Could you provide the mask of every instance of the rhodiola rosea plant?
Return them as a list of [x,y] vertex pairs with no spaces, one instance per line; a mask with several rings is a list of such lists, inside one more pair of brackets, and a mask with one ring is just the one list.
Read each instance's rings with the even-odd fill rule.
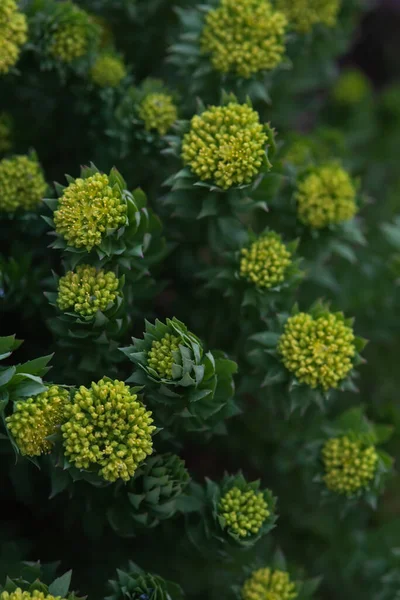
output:
[[[0,600],[66,600],[83,597],[111,600],[335,600],[393,600],[399,596],[399,478],[396,470],[400,427],[398,388],[400,245],[400,184],[396,154],[400,141],[399,85],[396,81],[395,16],[364,0],[0,0],[0,441],[2,508],[0,535]],[[381,49],[366,66],[363,39]],[[386,36],[371,22],[385,23]]]

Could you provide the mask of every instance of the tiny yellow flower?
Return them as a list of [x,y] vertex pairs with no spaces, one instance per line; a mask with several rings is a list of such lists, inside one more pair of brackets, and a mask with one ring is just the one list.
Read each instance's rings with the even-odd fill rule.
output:
[[257,534],[260,530],[264,522],[270,514],[267,503],[262,492],[257,492],[252,489],[242,490],[237,487],[233,487],[221,498],[218,509],[219,515],[224,518],[226,527],[233,533],[242,538]]
[[103,311],[117,299],[119,282],[114,272],[108,271],[98,270],[94,267],[87,265],[77,266],[76,271],[68,271],[65,276],[60,278],[58,288],[58,292],[57,303],[60,309],[64,311],[72,310],[76,313],[84,317],[95,315],[97,311]]
[[104,378],[97,383],[93,382],[89,388],[81,386],[66,409],[66,418],[62,430],[65,454],[78,469],[88,469],[95,466],[100,467],[99,475],[108,481],[113,482],[119,479],[127,481],[132,477],[138,467],[153,450],[152,434],[156,428],[153,424],[152,415],[123,382],[117,380],[113,381]]
[[61,8],[59,21],[57,22],[50,42],[49,49],[50,54],[55,58],[64,63],[69,64],[85,55],[89,51],[90,40],[95,26],[90,15],[73,3],[69,2],[60,5]]
[[350,496],[359,491],[368,487],[375,475],[378,457],[375,447],[371,444],[367,444],[359,440],[353,440],[347,436],[332,438],[327,441],[323,447],[322,454],[325,470],[324,480],[328,489],[339,494]]
[[201,49],[203,53],[210,54],[212,64],[215,70],[225,73],[232,72],[244,78],[248,78],[261,71],[271,70],[281,63],[285,52],[285,36],[287,20],[284,14],[275,10],[269,0],[221,0],[220,5],[215,9],[208,12],[201,38]]
[[54,214],[54,220],[56,232],[63,236],[69,245],[76,248],[86,248],[88,252],[95,246],[100,245],[108,230],[115,229],[126,223],[126,214],[127,208],[120,191],[115,187],[110,187],[108,175],[96,173],[85,179],[78,178],[65,189],[63,194],[59,200],[58,207]]
[[356,188],[349,174],[340,166],[336,164],[328,164],[316,168],[298,183],[295,195],[298,216],[301,222],[312,228],[319,229],[344,222],[353,218],[357,211],[356,196]]
[[287,17],[290,26],[294,29],[301,33],[309,33],[315,25],[320,24],[331,28],[336,26],[339,12],[341,4],[341,0],[278,0],[277,5],[278,10],[282,11]]
[[363,72],[357,69],[347,69],[341,73],[333,88],[333,99],[339,104],[345,106],[356,106],[367,97],[371,90],[371,86],[367,77]]
[[20,587],[11,592],[4,591],[0,593],[0,600],[66,600],[59,596],[55,596],[36,590],[31,591],[33,592],[23,591]]
[[26,16],[19,11],[17,3],[13,0],[2,0],[0,4],[0,76],[7,73],[18,61],[21,49],[27,40],[27,31],[28,29]]
[[178,115],[177,108],[171,96],[165,93],[151,93],[145,97],[139,106],[138,115],[143,122],[147,131],[156,130],[161,135],[165,135],[177,119]]
[[22,455],[32,456],[38,456],[51,451],[53,444],[46,438],[55,433],[58,427],[62,424],[65,414],[66,406],[69,400],[69,395],[66,390],[57,386],[51,386],[44,392],[23,401],[17,401],[13,414],[6,418],[7,426],[20,450]]
[[295,583],[291,581],[289,574],[285,571],[279,570],[273,570],[269,568],[262,568],[253,572],[249,579],[246,580],[241,591],[242,600],[294,600],[298,595]]
[[223,189],[250,183],[260,171],[265,161],[265,154],[268,138],[263,126],[259,121],[259,114],[246,104],[240,104],[232,102],[225,106],[212,106],[200,115],[196,115],[192,118],[189,132],[184,135],[182,146],[182,159],[201,180],[213,182]]
[[13,212],[18,209],[31,210],[35,209],[42,200],[46,190],[46,184],[39,163],[34,159],[29,156],[23,155],[19,156],[14,156],[0,161],[0,211]]
[[274,232],[269,232],[251,244],[250,248],[244,248],[241,250],[240,273],[241,277],[246,279],[258,287],[267,289],[278,285],[284,281],[287,270],[291,263],[291,253],[283,243],[280,236]]
[[179,349],[180,337],[167,333],[160,341],[154,340],[148,354],[147,363],[149,367],[157,371],[158,375],[163,378],[172,379],[172,367],[174,360],[173,353]]
[[97,58],[92,68],[90,73],[92,81],[97,85],[101,87],[117,87],[126,75],[126,69],[124,63],[119,57],[109,53],[103,53]]
[[354,342],[355,338],[352,328],[346,325],[342,316],[337,314],[331,313],[315,318],[306,313],[298,313],[288,319],[278,345],[278,351],[282,357],[283,364],[290,372],[294,374],[298,381],[314,388],[320,387],[326,391],[332,388],[337,388],[353,368],[353,359],[356,353]]

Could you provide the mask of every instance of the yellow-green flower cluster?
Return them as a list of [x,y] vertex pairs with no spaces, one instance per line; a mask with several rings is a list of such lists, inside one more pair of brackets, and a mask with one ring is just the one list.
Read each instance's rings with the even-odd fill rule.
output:
[[345,324],[343,318],[339,315],[331,313],[316,318],[306,313],[298,313],[288,319],[278,345],[278,351],[281,355],[285,367],[296,376],[297,380],[313,388],[321,387],[325,391],[331,388],[337,388],[341,381],[346,378],[353,366],[352,360],[356,353],[354,342],[355,338],[352,328]]
[[284,281],[287,269],[291,263],[291,253],[283,243],[280,236],[274,232],[269,232],[256,241],[252,243],[250,247],[241,249],[240,275],[260,288],[269,288],[274,287]]
[[102,270],[98,271],[95,267],[87,265],[79,265],[75,271],[68,271],[65,276],[60,278],[58,286],[58,293],[57,304],[62,311],[71,310],[80,315],[86,317],[95,315],[97,311],[104,311],[108,305],[114,302],[118,294],[119,282],[114,272],[110,271],[106,272]]
[[66,410],[69,400],[69,393],[64,389],[54,385],[50,387],[45,391],[38,395],[30,398],[24,401],[17,401],[15,407],[13,414],[6,418],[7,426],[13,437],[22,455],[33,456],[38,456],[51,450],[53,444],[46,438],[55,433],[57,429],[62,423],[64,419]]
[[65,453],[71,463],[79,469],[88,469],[96,466],[100,467],[99,473],[105,480],[113,482],[119,479],[128,481],[145,458],[153,452],[152,434],[156,428],[152,424],[151,414],[123,382],[117,380],[113,381],[104,378],[97,383],[93,382],[90,388],[80,387],[66,411],[66,421],[62,428]]
[[159,92],[148,94],[141,102],[138,109],[138,116],[144,123],[146,131],[155,130],[161,135],[165,135],[178,118],[177,108],[171,95],[164,93]]
[[285,42],[284,37],[287,24],[287,20],[284,14],[275,10],[269,0],[221,0],[219,7],[208,12],[201,38],[201,49],[203,53],[210,54],[213,67],[222,73],[233,72],[244,78],[249,78],[257,72],[274,69],[282,61],[285,51]]
[[5,591],[1,592],[0,596],[0,600],[66,600],[59,596],[54,596],[50,594],[46,594],[38,590],[34,590],[30,592],[24,591],[20,588],[16,588],[13,592],[9,592]]
[[273,570],[269,568],[262,568],[253,572],[250,578],[245,581],[241,591],[242,600],[294,600],[298,595],[295,583],[291,581],[289,574],[285,571],[279,570]]
[[27,20],[24,14],[19,11],[16,0],[2,0],[0,4],[0,75],[6,73],[17,63],[22,45],[27,41]]
[[0,113],[0,154],[3,154],[9,151],[12,145],[12,123],[11,119],[8,114],[4,113]]
[[267,135],[259,119],[259,114],[246,104],[240,104],[232,102],[225,106],[213,106],[199,115],[195,115],[191,121],[190,131],[184,135],[182,146],[182,159],[202,181],[212,181],[221,188],[226,189],[236,185],[249,184],[259,172],[265,160],[265,151],[268,139]]
[[262,492],[256,492],[252,488],[244,491],[236,487],[232,487],[221,499],[218,508],[219,515],[224,518],[226,527],[233,533],[242,538],[257,534],[260,530],[264,522],[270,514],[267,503]]
[[155,370],[159,375],[161,377],[172,379],[172,365],[174,361],[173,353],[179,349],[180,338],[168,333],[159,341],[153,341],[147,357],[148,366]]
[[324,481],[328,489],[334,492],[350,496],[359,491],[368,487],[375,475],[378,460],[378,456],[375,447],[367,444],[359,440],[352,439],[346,436],[329,439],[323,447],[322,454],[325,470]]
[[78,178],[65,189],[58,203],[58,208],[54,213],[54,220],[56,232],[63,236],[69,245],[78,248],[86,248],[88,252],[95,246],[100,245],[108,230],[115,229],[126,223],[126,205],[119,190],[110,186],[108,175],[97,173],[85,179]]
[[354,106],[358,104],[366,98],[370,91],[370,84],[368,78],[359,69],[349,69],[341,73],[333,88],[333,99],[339,104],[347,106]]
[[339,224],[354,217],[357,211],[356,196],[356,188],[349,174],[339,164],[328,164],[316,168],[302,179],[298,184],[295,196],[297,203],[297,211],[300,221],[313,228],[320,229],[330,225]]
[[6,159],[0,160],[0,211],[13,212],[20,208],[27,210],[31,210],[37,207],[43,198],[46,190],[46,184],[39,163],[31,157],[25,155],[21,155]]
[[320,24],[329,27],[335,27],[337,23],[338,15],[341,3],[341,0],[278,0],[277,8],[287,16],[289,23],[293,28],[301,33],[309,33],[315,25]]
[[64,63],[69,64],[85,55],[89,48],[91,26],[91,20],[90,15],[71,2],[69,2],[66,10],[52,36],[49,47],[49,51],[52,56]]
[[123,61],[119,57],[114,54],[108,53],[104,53],[99,55],[94,64],[90,72],[92,81],[97,85],[101,87],[117,87],[126,75],[126,68]]
[[289,162],[297,167],[301,167],[305,165],[310,159],[312,155],[312,149],[309,138],[303,137],[296,139],[289,145],[287,150],[285,154],[285,162]]

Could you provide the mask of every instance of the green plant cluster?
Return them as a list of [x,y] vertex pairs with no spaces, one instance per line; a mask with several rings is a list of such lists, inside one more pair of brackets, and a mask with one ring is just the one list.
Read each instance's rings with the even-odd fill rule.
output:
[[79,596],[108,600],[395,600],[399,594],[399,476],[395,468],[400,449],[399,371],[400,237],[400,182],[397,162],[400,139],[400,86],[392,82],[380,87],[348,57],[359,30],[374,19],[368,2],[351,0],[0,0],[0,485],[4,507],[0,521],[0,600],[79,600]]

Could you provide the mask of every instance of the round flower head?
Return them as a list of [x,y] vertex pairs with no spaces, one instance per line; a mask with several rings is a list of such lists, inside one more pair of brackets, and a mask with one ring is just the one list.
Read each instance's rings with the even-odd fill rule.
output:
[[295,583],[291,581],[289,574],[285,571],[279,570],[273,570],[269,568],[262,568],[253,572],[250,578],[245,581],[241,591],[242,600],[294,600],[298,595]]
[[8,114],[4,113],[0,113],[0,154],[4,154],[11,148],[12,144],[12,123],[11,119]]
[[354,106],[358,104],[367,97],[370,91],[370,84],[368,79],[359,69],[349,69],[341,73],[333,89],[333,99],[339,104],[346,106]]
[[192,118],[189,132],[184,135],[182,146],[182,159],[202,181],[211,181],[223,189],[250,183],[260,171],[266,159],[265,153],[268,137],[263,127],[260,123],[258,113],[246,104],[240,105],[231,101],[228,105],[219,107],[215,106]]
[[368,487],[374,478],[378,460],[378,456],[375,447],[360,440],[352,439],[346,435],[341,437],[332,438],[327,441],[322,450],[322,456],[326,473],[324,477],[324,481],[328,489],[334,492],[350,496]]
[[13,414],[6,418],[7,426],[13,437],[22,455],[33,456],[38,456],[51,450],[53,444],[46,438],[55,433],[57,429],[62,423],[64,419],[66,407],[69,400],[69,394],[66,390],[56,386],[51,386],[44,392],[26,400],[17,402]]
[[97,85],[101,87],[117,87],[126,75],[126,69],[124,63],[119,57],[109,53],[100,54],[95,62],[91,70],[91,80]]
[[57,304],[61,310],[65,311],[72,310],[76,313],[84,317],[89,317],[94,315],[99,311],[104,311],[110,304],[114,302],[118,294],[119,282],[115,274],[111,271],[105,272],[88,265],[77,266],[76,271],[70,271],[63,277],[59,279]]
[[258,287],[263,288],[269,288],[274,287],[284,281],[286,272],[288,267],[291,263],[291,253],[282,242],[280,236],[273,232],[269,232],[264,236],[252,243],[250,247],[241,249],[240,275]]
[[143,122],[147,131],[153,130],[157,130],[160,135],[165,135],[177,119],[178,115],[176,106],[174,103],[172,96],[165,93],[149,93],[143,100],[139,106],[138,115]]
[[97,173],[85,179],[78,178],[65,189],[59,201],[57,210],[53,213],[56,232],[63,236],[69,245],[78,248],[86,248],[88,252],[95,246],[100,245],[108,230],[115,229],[126,223],[126,205],[123,200],[120,190],[109,185],[109,177],[104,174]]
[[27,41],[27,21],[25,15],[19,11],[15,0],[3,0],[0,4],[0,75],[8,72],[17,62],[20,54],[21,46]]
[[285,50],[284,38],[287,20],[284,14],[274,10],[269,0],[221,0],[219,7],[208,12],[201,38],[201,52],[210,54],[213,67],[222,73],[233,72],[244,78],[248,78],[260,71],[274,69],[282,60]]
[[284,366],[301,382],[313,388],[320,387],[326,391],[332,388],[337,388],[342,380],[346,378],[353,366],[352,360],[356,354],[355,337],[352,328],[345,324],[344,319],[341,314],[327,313],[315,318],[311,315],[306,313],[298,313],[288,319],[278,345],[278,351],[281,355]]
[[265,520],[270,514],[267,503],[262,492],[258,492],[252,489],[242,490],[237,487],[232,487],[221,499],[218,508],[219,516],[223,518],[225,522],[225,527],[229,529],[232,533],[242,538],[257,534],[260,530]]
[[0,593],[0,600],[66,600],[58,596],[54,596],[50,594],[47,594],[38,590],[24,591],[20,588],[16,588],[14,591],[10,592],[4,591]]
[[328,164],[314,169],[299,182],[295,196],[297,203],[297,211],[300,221],[306,225],[318,229],[344,222],[353,218],[357,211],[356,196],[356,188],[349,175],[343,168],[336,164]]
[[152,346],[147,355],[147,361],[149,366],[157,372],[160,377],[164,377],[168,379],[173,379],[172,370],[172,366],[174,361],[174,357],[173,353],[179,350],[180,338],[167,332],[161,340],[156,340],[152,342]]
[[280,10],[287,16],[290,26],[301,33],[309,33],[315,25],[319,23],[328,27],[335,27],[337,22],[338,15],[341,3],[341,0],[278,0],[277,7]]
[[128,481],[145,458],[153,452],[152,435],[156,428],[152,424],[151,414],[123,382],[117,380],[113,381],[104,378],[97,383],[92,383],[90,388],[80,387],[66,411],[66,421],[62,428],[65,453],[71,463],[80,469],[88,469],[96,466],[100,467],[99,473],[105,480],[113,482],[119,479]]
[[31,210],[35,209],[42,200],[46,190],[46,184],[39,163],[29,156],[22,155],[6,159],[0,160],[0,211],[13,212],[18,209]]
[[90,15],[71,2],[68,2],[61,6],[60,17],[51,39],[49,50],[52,56],[64,63],[69,64],[85,55],[89,48],[93,27],[95,27],[92,22]]

